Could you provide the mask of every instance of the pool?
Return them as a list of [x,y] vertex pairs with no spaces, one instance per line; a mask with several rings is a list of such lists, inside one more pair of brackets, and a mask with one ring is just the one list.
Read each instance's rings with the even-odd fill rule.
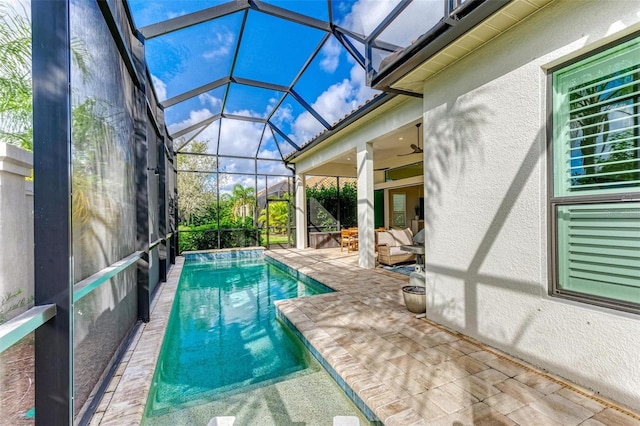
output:
[[213,259],[206,256],[186,258],[142,422],[149,425],[207,424],[211,418],[218,416],[236,416],[236,425],[332,424],[333,416],[358,416],[361,425],[370,423],[289,328],[276,319],[274,301],[284,299],[325,293],[333,290],[309,279],[296,279],[275,265],[266,262],[260,252],[248,255]]

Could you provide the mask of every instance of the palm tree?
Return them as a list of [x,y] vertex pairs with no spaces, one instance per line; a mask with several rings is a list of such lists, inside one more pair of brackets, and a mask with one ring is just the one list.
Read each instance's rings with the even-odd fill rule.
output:
[[[20,5],[20,11],[4,1],[0,0],[0,141],[15,145],[29,151],[33,150],[32,107],[32,67],[31,24],[27,7]],[[79,39],[74,37],[71,41],[71,57],[73,64],[78,70],[83,80],[90,78],[89,68],[90,54],[85,44]]]
[[32,151],[32,105],[31,50],[31,25],[25,10],[20,11],[0,1],[0,140]]
[[243,224],[246,217],[253,217],[253,213],[256,202],[255,192],[253,187],[244,187],[240,184],[235,184],[231,193],[232,211],[236,220],[241,216]]

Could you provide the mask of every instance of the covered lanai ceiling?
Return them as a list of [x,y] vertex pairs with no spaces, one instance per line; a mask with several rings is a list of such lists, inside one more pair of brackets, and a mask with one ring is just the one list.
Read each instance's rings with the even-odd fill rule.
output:
[[243,158],[258,160],[258,173],[284,169],[281,161],[319,133],[331,131],[337,122],[382,92],[370,88],[367,84],[386,57],[400,51],[443,21],[450,0],[306,0],[166,1],[130,0],[129,4],[136,25],[145,39],[146,56],[155,91],[165,111],[166,123],[178,152],[188,152],[193,140],[207,141],[207,153],[219,156],[219,167],[238,168]]

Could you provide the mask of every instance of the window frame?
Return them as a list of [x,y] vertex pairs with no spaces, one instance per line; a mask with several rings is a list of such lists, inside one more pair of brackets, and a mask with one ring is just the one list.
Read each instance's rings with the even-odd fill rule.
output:
[[[407,226],[407,198],[405,192],[394,192],[391,197],[392,213],[391,218],[392,226],[406,228]],[[399,224],[395,222],[396,215],[396,211],[399,215],[400,211],[395,210],[395,196],[402,196],[404,199],[404,209],[402,210],[403,218],[404,216],[403,224]]]
[[547,208],[548,262],[548,292],[549,296],[631,313],[640,314],[640,304],[561,288],[559,284],[560,269],[559,264],[558,229],[558,211],[560,207],[578,205],[636,203],[640,202],[640,190],[633,188],[626,192],[611,192],[599,194],[571,195],[555,196],[556,162],[554,139],[554,74],[583,60],[597,55],[631,40],[640,38],[640,32],[636,32],[611,42],[550,68],[546,72],[546,100],[547,116],[546,125],[547,187]]

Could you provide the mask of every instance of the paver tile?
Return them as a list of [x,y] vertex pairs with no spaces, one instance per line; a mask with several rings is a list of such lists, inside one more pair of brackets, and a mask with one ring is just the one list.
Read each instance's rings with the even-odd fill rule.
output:
[[[405,426],[409,425],[416,424],[422,420],[418,414],[414,411],[409,408],[385,418],[384,423],[387,426]],[[384,407],[381,408],[384,409]]]
[[481,426],[516,425],[516,423],[512,420],[483,403],[479,402],[471,406],[442,418],[438,419],[430,424],[436,426],[466,425],[475,426]]
[[589,410],[595,414],[605,409],[605,406],[601,404],[593,399],[582,395],[570,389],[566,388],[562,388],[556,392],[554,392],[558,394],[567,399],[584,407]]
[[640,424],[640,420],[631,417],[617,410],[610,408],[608,408],[596,414],[593,418],[599,421],[608,425],[625,426],[637,426]]
[[479,401],[474,396],[452,384],[448,384],[425,392],[425,396],[431,401],[449,414],[460,410],[473,404]]
[[514,398],[508,394],[502,392],[495,395],[486,398],[483,402],[490,406],[499,412],[506,415],[524,406],[524,403]]
[[496,359],[498,357],[494,354],[483,350],[479,350],[479,351],[467,354],[470,356],[480,361],[485,363],[492,360]]
[[467,371],[471,374],[476,374],[489,368],[487,365],[469,356],[465,355],[456,359],[455,361],[459,366]]
[[528,406],[525,406],[507,415],[507,417],[511,419],[517,423],[521,425],[550,426],[562,426],[562,424],[552,419],[538,411]]
[[484,362],[490,367],[501,372],[509,377],[512,377],[526,373],[527,371],[526,369],[508,360],[500,358],[495,359]]
[[427,396],[422,394],[402,399],[409,406],[416,412],[425,420],[429,422],[434,420],[447,414],[444,410],[430,400],[429,400]]
[[502,382],[508,379],[508,376],[496,370],[490,368],[475,374],[474,375],[489,383],[494,385],[498,383]]
[[454,382],[455,385],[468,392],[478,399],[478,400],[482,401],[496,394],[500,393],[500,391],[492,385],[475,376],[468,376],[460,379]]
[[411,356],[415,358],[421,362],[426,365],[433,365],[438,364],[447,360],[448,359],[447,355],[442,352],[432,348],[428,348],[418,352],[412,353]]
[[541,393],[532,388],[531,388],[524,384],[512,379],[508,379],[504,381],[493,385],[501,391],[506,393],[526,404],[528,404],[544,397],[544,394]]
[[471,343],[463,339],[460,339],[449,343],[449,346],[465,354],[465,355],[479,351],[481,349],[476,345]]
[[557,391],[563,387],[562,385],[542,376],[542,375],[532,371],[529,371],[522,374],[518,375],[513,378],[518,381],[519,381],[536,390],[547,395]]
[[530,407],[565,425],[577,425],[584,421],[593,415],[593,413],[582,406],[568,400],[557,394],[552,394],[531,403]]
[[[405,413],[409,412],[415,414],[407,404],[403,400],[399,399],[389,403],[381,406],[376,410],[376,414],[384,423],[389,417],[394,416],[400,413]],[[419,419],[417,418],[412,420],[415,421]]]
[[584,422],[579,425],[581,426],[606,426],[605,424],[599,421],[594,419],[595,418],[592,418],[588,419]]
[[[608,407],[592,398],[576,392],[560,378],[548,377],[498,351],[427,320],[415,318],[404,306],[401,287],[408,283],[408,277],[386,271],[361,269],[356,266],[357,253],[346,256],[338,251],[308,250],[276,250],[268,254],[339,291],[335,293],[276,302],[277,308],[317,349],[321,356],[331,364],[358,397],[390,426],[515,424],[534,425],[582,424],[586,426],[614,425],[639,426],[639,419]],[[154,363],[161,345],[166,323],[159,323],[155,320],[140,328],[139,339],[128,349],[125,361],[118,369],[122,376],[122,386],[116,386],[112,398],[105,397],[99,407],[106,411],[97,413],[92,420],[91,425],[139,424],[146,398],[139,393],[150,386]],[[174,268],[154,301],[154,309],[170,311],[179,276]]]

